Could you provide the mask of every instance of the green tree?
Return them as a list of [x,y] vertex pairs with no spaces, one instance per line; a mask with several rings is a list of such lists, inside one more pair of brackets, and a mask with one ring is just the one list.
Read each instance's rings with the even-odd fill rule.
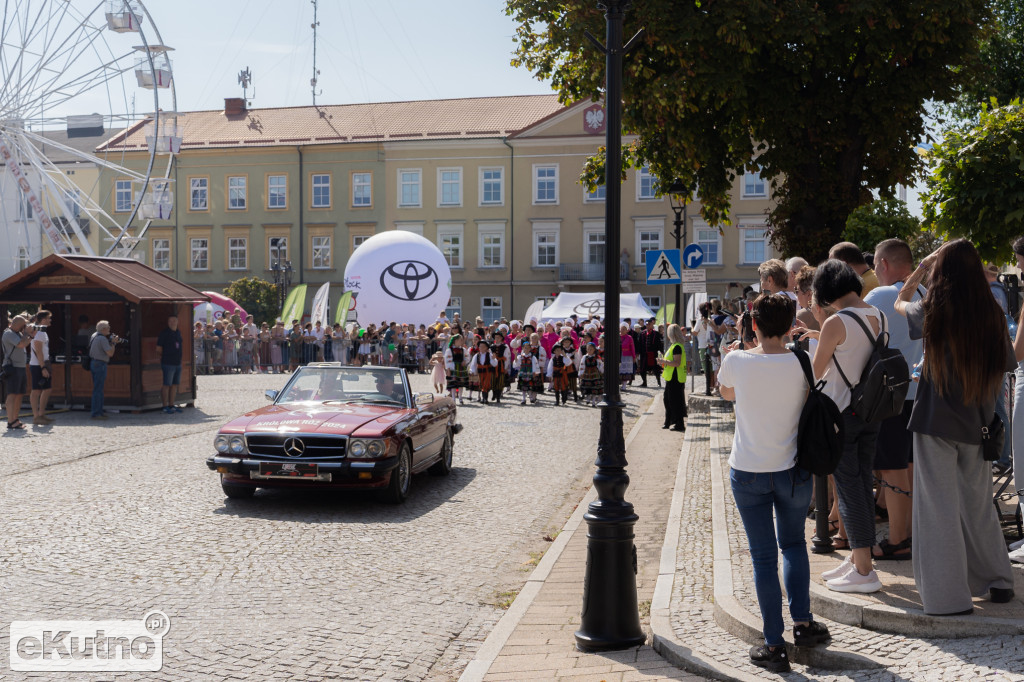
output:
[[[924,103],[952,100],[964,72],[952,67],[969,65],[977,55],[979,26],[987,20],[987,0],[862,0],[789,0],[780,3],[743,0],[636,0],[626,15],[625,36],[645,27],[646,34],[624,64],[623,120],[625,130],[638,138],[624,153],[631,165],[646,164],[657,177],[699,187],[702,217],[713,225],[728,221],[730,191],[738,168],[757,169],[769,181],[776,204],[769,217],[772,240],[784,254],[820,259],[840,237],[851,210],[871,200],[871,190],[909,184],[922,167],[913,147],[925,136]],[[604,36],[604,17],[595,0],[507,0],[506,10],[517,22],[517,50],[512,64],[528,67],[540,78],[549,78],[564,102],[601,98],[604,85],[604,57],[586,39],[585,32]],[[586,184],[601,180],[604,174],[596,157],[581,177]]]
[[255,277],[243,278],[230,283],[224,290],[224,295],[232,299],[248,312],[258,323],[267,322],[273,323],[278,314],[278,294],[276,286],[272,283]]
[[1014,238],[1024,233],[1024,184],[1021,180],[1024,163],[1024,109],[1018,100],[1006,106],[981,112],[977,125],[966,129],[951,129],[931,152],[932,172],[926,180],[926,192],[923,198],[924,222],[939,234],[950,238],[963,237],[974,243],[982,257],[997,264],[1009,261],[1009,246]]
[[1004,105],[1015,99],[1024,98],[1024,0],[991,0],[992,19],[985,27],[976,66],[962,84],[960,97],[944,112],[953,116],[961,122],[976,120],[984,104]]
[[910,242],[920,229],[919,221],[910,214],[905,202],[892,198],[883,197],[855,209],[848,217],[842,238],[858,245],[862,251],[873,252],[877,244],[885,239],[898,238]]

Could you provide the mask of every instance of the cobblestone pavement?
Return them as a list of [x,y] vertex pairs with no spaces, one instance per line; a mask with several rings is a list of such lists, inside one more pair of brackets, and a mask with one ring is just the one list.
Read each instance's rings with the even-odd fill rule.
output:
[[[160,413],[122,414],[98,425],[81,412],[56,414],[56,425],[0,437],[0,512],[5,532],[0,535],[0,623],[29,619],[132,619],[155,607],[169,615],[172,627],[164,642],[165,669],[145,679],[406,679],[456,679],[500,615],[498,591],[513,590],[527,577],[529,549],[544,549],[543,534],[559,528],[588,485],[595,455],[599,410],[573,405],[555,408],[546,395],[543,406],[520,406],[517,401],[495,408],[467,404],[458,413],[466,429],[456,438],[454,472],[447,478],[416,476],[409,500],[401,508],[380,504],[365,494],[306,494],[290,491],[260,491],[253,500],[225,500],[214,474],[205,467],[215,432],[227,417],[264,404],[263,389],[281,387],[283,376],[200,376],[197,408],[172,417]],[[625,392],[627,430],[657,388]],[[29,674],[8,672],[6,656],[1,656],[0,679],[22,679]],[[414,389],[429,390],[429,377],[415,376]],[[0,630],[0,652],[8,649],[8,628]],[[126,672],[96,679],[139,679]],[[68,674],[34,675],[39,678],[68,680]]]
[[[712,466],[722,466],[728,472],[727,460],[731,445],[733,422],[728,408],[714,407],[712,416],[701,415],[688,423],[695,442],[687,467],[687,486],[690,493],[685,499],[672,606],[672,622],[676,637],[685,642],[698,642],[697,650],[721,664],[751,675],[765,675],[763,671],[749,663],[747,652],[750,645],[720,628],[713,618],[713,581],[710,543],[693,543],[692,537],[710,537],[712,508],[710,479]],[[827,682],[854,680],[867,682],[905,680],[943,681],[985,679],[1005,681],[1024,680],[1024,638],[1017,636],[982,637],[959,639],[919,639],[877,632],[827,621],[835,642],[846,649],[890,659],[893,663],[887,670],[825,671],[794,664],[794,672],[782,677]],[[734,595],[750,613],[759,616],[753,584],[752,568],[741,522],[726,478],[725,503],[732,558]],[[783,609],[788,629],[793,625]]]

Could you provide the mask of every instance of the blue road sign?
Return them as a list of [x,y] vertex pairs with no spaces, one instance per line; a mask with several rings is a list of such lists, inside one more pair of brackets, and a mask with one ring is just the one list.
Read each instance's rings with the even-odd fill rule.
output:
[[647,285],[657,284],[668,285],[681,283],[680,251],[676,249],[664,249],[662,250],[649,250],[645,252],[645,260],[647,271]]
[[704,258],[704,253],[702,248],[697,244],[689,244],[683,251],[683,261],[688,269],[692,269],[700,267],[702,265]]

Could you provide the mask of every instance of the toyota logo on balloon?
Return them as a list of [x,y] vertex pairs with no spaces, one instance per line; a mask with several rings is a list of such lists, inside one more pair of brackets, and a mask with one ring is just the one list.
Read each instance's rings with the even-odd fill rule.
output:
[[354,293],[357,320],[360,325],[379,324],[383,321],[427,325],[433,324],[439,313],[444,310],[451,295],[451,273],[449,265],[440,249],[432,242],[417,234],[399,230],[389,230],[375,235],[361,244],[353,253],[345,267],[345,282],[359,283],[358,287],[345,287]]
[[393,264],[385,269],[380,275],[380,285],[386,293],[399,300],[412,301],[417,301],[425,299],[432,295],[437,288],[438,284],[437,274],[428,264],[413,260],[405,260]]

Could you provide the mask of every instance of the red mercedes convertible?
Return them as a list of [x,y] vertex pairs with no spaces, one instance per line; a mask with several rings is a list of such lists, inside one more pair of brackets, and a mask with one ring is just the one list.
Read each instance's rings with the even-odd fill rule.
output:
[[284,487],[305,488],[375,488],[385,500],[399,505],[409,493],[412,474],[426,470],[435,475],[447,475],[452,469],[453,439],[462,427],[456,421],[457,409],[452,399],[428,393],[413,394],[405,370],[388,367],[351,367],[333,363],[316,363],[301,368],[292,375],[283,390],[265,392],[272,404],[236,418],[220,429],[214,443],[217,454],[207,460],[207,466],[220,474],[222,489],[229,498],[250,498],[258,488]]

